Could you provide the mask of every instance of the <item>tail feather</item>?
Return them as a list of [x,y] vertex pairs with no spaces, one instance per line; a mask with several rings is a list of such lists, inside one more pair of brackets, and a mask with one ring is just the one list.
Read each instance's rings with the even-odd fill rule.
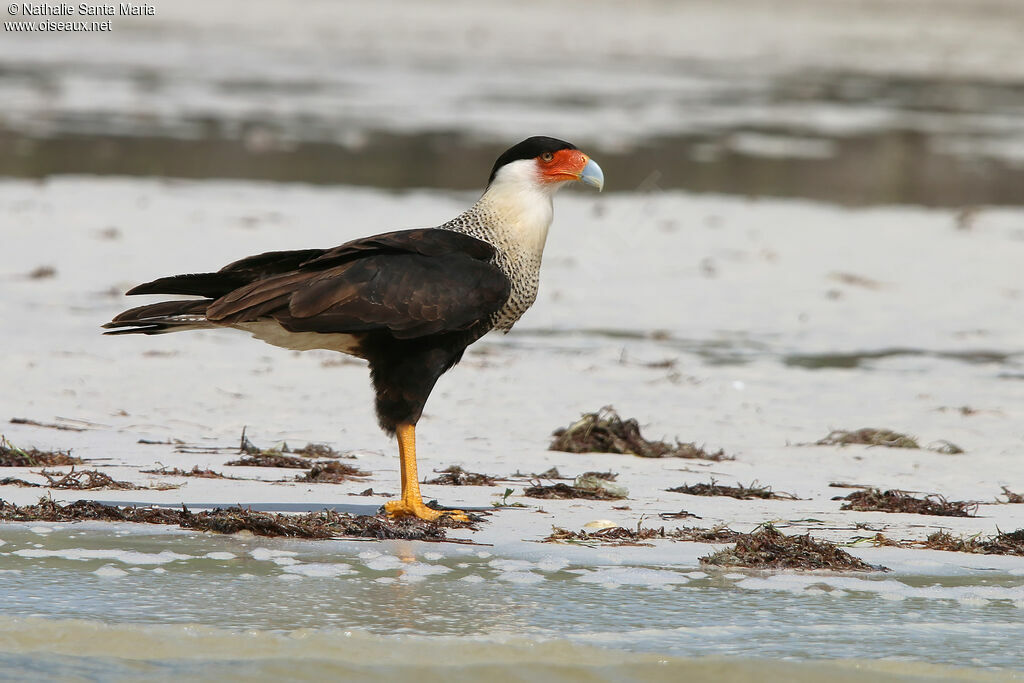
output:
[[126,292],[126,295],[159,294],[187,295],[217,298],[235,289],[248,283],[249,279],[245,274],[235,273],[195,273],[165,277],[139,285]]
[[105,324],[102,328],[114,330],[103,334],[112,335],[138,333],[150,335],[198,329],[217,327],[214,323],[207,321],[205,316],[207,307],[213,302],[209,299],[201,300],[184,300],[168,301],[144,305],[127,310],[114,317],[111,322]]

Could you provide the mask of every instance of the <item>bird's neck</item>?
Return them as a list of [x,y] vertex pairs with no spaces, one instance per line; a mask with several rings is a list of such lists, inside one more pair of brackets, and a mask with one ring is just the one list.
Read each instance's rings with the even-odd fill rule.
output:
[[489,243],[508,259],[534,261],[539,266],[553,215],[551,191],[531,185],[519,183],[492,183],[480,199],[467,211],[444,227],[476,237]]
[[458,217],[441,227],[475,237],[492,245],[496,250],[495,263],[509,278],[511,289],[508,301],[492,318],[493,327],[507,332],[535,300],[538,291],[540,266],[548,232],[553,216],[551,192],[516,183],[492,183],[478,202]]

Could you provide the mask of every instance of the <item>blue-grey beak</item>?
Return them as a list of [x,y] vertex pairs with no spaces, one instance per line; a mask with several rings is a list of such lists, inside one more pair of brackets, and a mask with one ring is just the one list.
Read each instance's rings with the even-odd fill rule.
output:
[[584,184],[594,187],[599,191],[603,190],[604,180],[603,171],[597,163],[589,159],[580,174],[579,179]]

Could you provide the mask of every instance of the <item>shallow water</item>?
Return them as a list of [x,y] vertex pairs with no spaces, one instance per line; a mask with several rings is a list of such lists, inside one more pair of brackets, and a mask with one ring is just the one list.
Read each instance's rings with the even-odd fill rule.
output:
[[[578,564],[555,546],[531,560],[499,556],[490,549],[447,544],[278,541],[104,525],[15,524],[0,529],[0,575],[7,593],[0,628],[6,645],[0,659],[5,671],[61,676],[71,671],[66,658],[26,656],[28,652],[57,652],[122,675],[195,673],[198,659],[213,659],[226,668],[260,654],[237,671],[268,677],[281,663],[276,657],[317,656],[325,673],[333,666],[365,667],[370,678],[420,657],[444,669],[445,652],[458,655],[466,676],[494,656],[525,657],[531,667],[556,663],[577,675],[612,680],[638,675],[660,659],[676,673],[711,665],[691,658],[727,658],[739,672],[753,659],[926,661],[930,664],[1006,669],[1024,669],[1024,573],[1018,570],[966,570],[953,575],[798,575],[711,571],[688,565]],[[598,655],[598,665],[577,645],[658,656]]]

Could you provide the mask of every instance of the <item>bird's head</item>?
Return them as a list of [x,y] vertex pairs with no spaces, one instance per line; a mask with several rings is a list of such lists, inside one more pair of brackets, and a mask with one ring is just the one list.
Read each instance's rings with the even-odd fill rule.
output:
[[552,194],[567,182],[576,181],[595,187],[600,191],[603,187],[604,179],[602,170],[596,163],[570,143],[550,137],[534,136],[519,143],[507,150],[496,160],[488,182],[489,188],[496,184],[527,184]]

